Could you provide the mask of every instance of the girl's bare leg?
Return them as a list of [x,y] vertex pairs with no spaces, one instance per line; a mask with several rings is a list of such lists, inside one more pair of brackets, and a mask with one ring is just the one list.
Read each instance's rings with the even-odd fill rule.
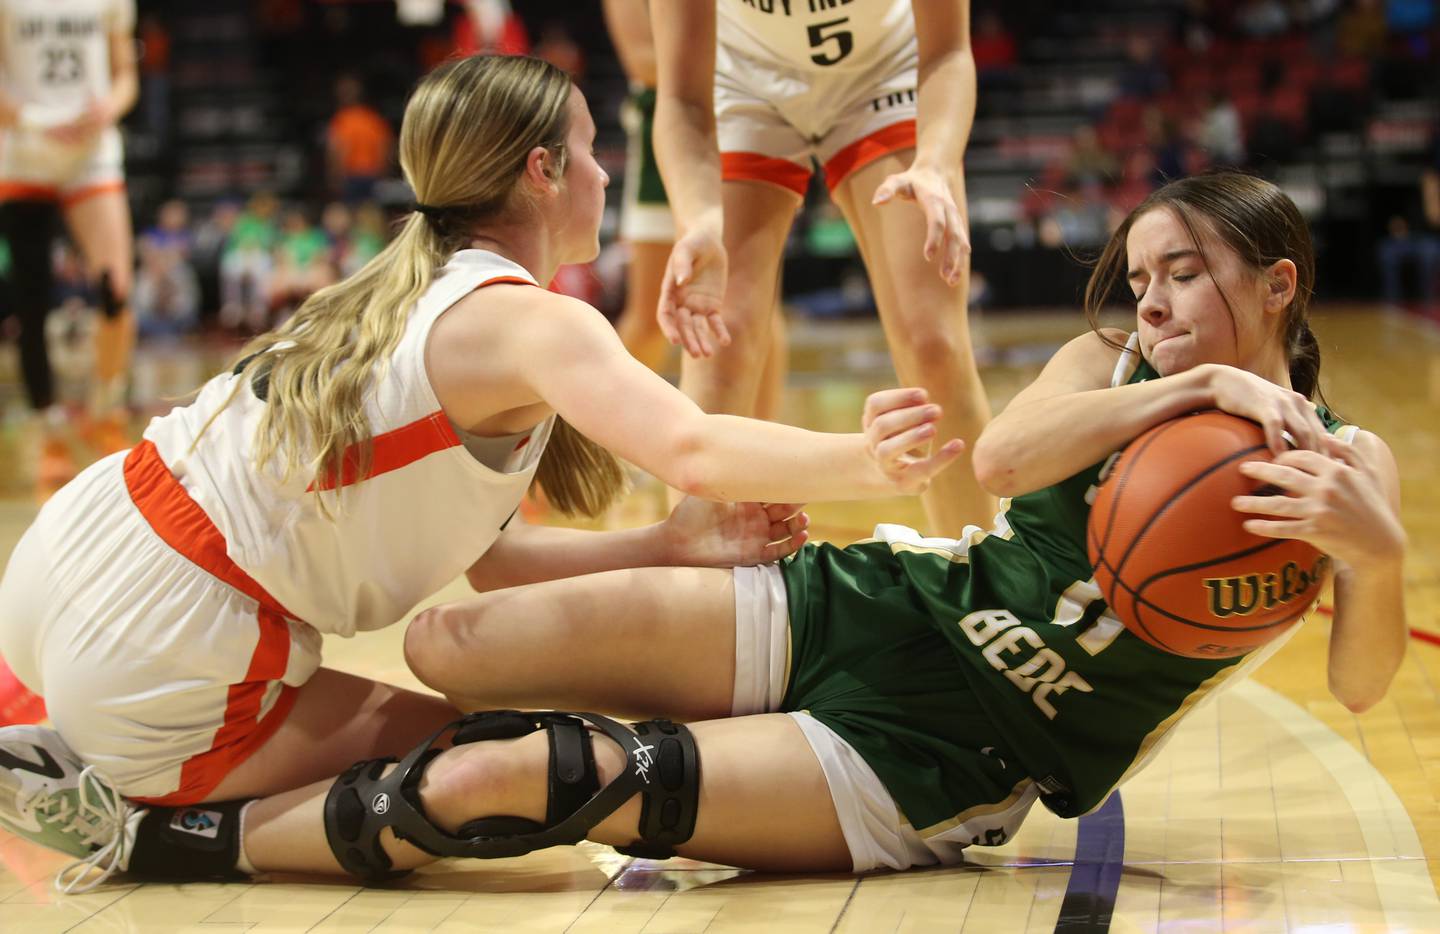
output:
[[776,307],[775,297],[785,241],[801,198],[790,190],[762,182],[734,181],[722,183],[725,246],[728,258],[728,273],[722,315],[733,342],[717,349],[712,357],[701,359],[683,357],[680,388],[707,412],[753,416],[772,336],[771,317]]
[[670,345],[660,330],[656,317],[662,281],[672,244],[661,242],[631,242],[629,246],[629,264],[627,274],[627,294],[626,305],[616,325],[619,336],[632,355],[653,370],[660,371],[670,353]]
[[[770,871],[844,871],[853,867],[821,767],[799,727],[788,715],[768,714],[693,724],[702,769],[695,833],[678,851],[690,858]],[[424,812],[436,825],[451,833],[475,817],[512,816],[543,822],[547,803],[548,741],[542,730],[517,739],[480,742],[447,750],[429,765],[418,788]],[[245,855],[261,871],[341,872],[325,840],[322,805],[332,783],[322,781],[310,787],[258,801],[246,816]],[[588,838],[621,847],[637,841],[640,810],[638,795],[596,826]],[[596,735],[592,741],[602,787],[627,766],[627,756],[609,739]],[[433,858],[392,838],[385,847],[398,868],[411,868]]]
[[124,384],[129,372],[136,334],[136,325],[129,303],[133,272],[133,235],[128,200],[124,189],[93,194],[63,208],[64,221],[81,254],[89,281],[98,284],[107,275],[112,298],[119,305],[100,316],[96,334],[96,357],[92,415],[104,419],[123,419]]
[[968,453],[990,416],[990,408],[975,358],[967,317],[968,261],[959,286],[951,287],[940,277],[937,265],[924,259],[925,224],[919,208],[907,202],[878,206],[871,203],[875,190],[887,176],[905,170],[914,158],[913,149],[885,156],[847,176],[833,194],[854,232],[862,254],[901,385],[924,387],[945,412],[938,426],[940,439],[961,438],[969,447],[960,460],[933,480],[923,499],[932,534],[958,538],[967,524],[988,525],[995,512],[995,500],[977,484]]
[[497,591],[425,611],[415,618],[406,634],[406,660],[421,681],[452,698],[463,709],[517,708],[587,710],[637,718],[660,715],[683,720],[711,719],[730,715],[735,679],[735,576],[729,569],[645,568],[612,571]]
[[322,667],[300,690],[290,714],[276,732],[253,754],[229,773],[209,796],[212,802],[276,794],[335,776],[360,759],[404,755],[428,735],[461,715],[446,699],[399,688]]

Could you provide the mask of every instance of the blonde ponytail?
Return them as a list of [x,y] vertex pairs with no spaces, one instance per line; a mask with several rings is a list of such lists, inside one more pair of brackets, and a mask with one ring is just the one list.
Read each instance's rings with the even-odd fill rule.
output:
[[580,514],[592,517],[602,514],[630,486],[623,466],[611,452],[595,443],[557,416],[534,482],[543,489],[550,504],[566,515]]
[[[401,168],[424,211],[410,214],[391,243],[352,277],[314,293],[283,326],[252,340],[242,351],[238,378],[226,406],[246,385],[265,380],[267,405],[255,432],[256,466],[276,463],[282,480],[308,470],[319,479],[314,489],[339,491],[369,472],[372,433],[365,411],[365,395],[402,338],[411,310],[448,258],[469,243],[478,224],[510,212],[529,151],[538,146],[550,150],[563,173],[571,81],[564,72],[538,59],[510,56],[475,56],[446,63],[424,78],[408,102],[399,139]],[[559,510],[597,516],[626,486],[625,472],[615,457],[558,419],[536,478]]]

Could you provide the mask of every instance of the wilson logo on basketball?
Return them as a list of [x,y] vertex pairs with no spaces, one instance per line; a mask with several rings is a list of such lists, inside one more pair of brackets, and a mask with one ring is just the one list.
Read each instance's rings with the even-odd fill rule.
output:
[[1303,596],[1308,599],[1309,591],[1323,582],[1330,560],[1322,554],[1308,570],[1293,562],[1286,562],[1279,571],[1220,578],[1205,578],[1202,583],[1208,592],[1209,606],[1212,615],[1221,619],[1233,616],[1247,616],[1259,610],[1268,611]]

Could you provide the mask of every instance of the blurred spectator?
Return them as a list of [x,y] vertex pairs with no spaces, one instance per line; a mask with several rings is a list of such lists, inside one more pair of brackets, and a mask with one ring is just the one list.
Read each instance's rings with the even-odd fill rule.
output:
[[1160,62],[1155,41],[1147,34],[1136,32],[1127,39],[1125,46],[1127,60],[1119,78],[1119,86],[1122,94],[1141,99],[1146,99],[1162,92],[1168,87],[1168,78]]
[[281,229],[275,252],[275,263],[270,285],[270,307],[285,316],[315,291],[335,281],[335,271],[331,264],[331,242],[324,232],[312,225],[305,211],[297,206],[284,211]]
[[802,237],[807,253],[814,256],[836,258],[858,256],[858,246],[852,230],[838,207],[833,202],[826,200],[817,205],[810,213],[804,226]]
[[1421,172],[1418,197],[1405,198],[1405,210],[1389,219],[1386,237],[1377,245],[1377,255],[1381,272],[1383,296],[1388,303],[1397,304],[1403,300],[1402,276],[1405,266],[1413,264],[1421,299],[1428,305],[1435,305],[1440,287],[1440,130],[1433,136],[1426,164]]
[[1425,32],[1435,25],[1435,0],[1386,0],[1386,22],[1391,32],[1399,36],[1414,36]]
[[1152,151],[1147,149],[1137,149],[1126,155],[1122,168],[1120,181],[1110,189],[1109,199],[1110,205],[1109,225],[1111,230],[1153,190],[1156,173],[1156,162]]
[[1113,182],[1118,174],[1119,163],[1116,157],[1102,146],[1095,128],[1089,125],[1083,125],[1076,128],[1072,136],[1071,148],[1065,166],[1065,180],[1071,186],[1086,188],[1098,188]]
[[988,8],[978,14],[971,44],[978,80],[982,83],[1008,82],[1017,64],[1017,50],[1015,41],[998,14]]
[[363,101],[363,87],[354,75],[343,75],[336,82],[335,90],[337,109],[329,123],[327,131],[327,163],[331,188],[348,204],[373,198],[377,181],[389,170],[394,136],[388,121]]
[[269,36],[294,34],[300,31],[305,23],[304,0],[259,0],[255,5],[256,19],[262,30]]
[[200,306],[203,314],[212,313],[221,306],[220,265],[224,249],[240,211],[239,203],[231,200],[221,200],[212,207],[210,214],[193,228],[191,262],[196,272],[200,290]]
[[1283,34],[1289,29],[1290,21],[1286,7],[1278,0],[1246,0],[1237,10],[1234,17],[1235,25],[1242,34],[1250,38],[1262,39],[1275,37]]
[[321,213],[320,227],[328,245],[327,253],[330,266],[337,277],[342,275],[343,258],[350,246],[350,239],[353,226],[353,216],[348,206],[341,202],[331,202],[326,204]]
[[1147,106],[1142,117],[1146,138],[1153,160],[1151,180],[1152,186],[1158,186],[1191,173],[1193,167],[1193,159],[1188,143],[1179,131],[1175,121],[1157,106]]
[[138,66],[140,82],[140,109],[149,133],[162,138],[168,135],[170,110],[170,84],[171,38],[161,18],[153,13],[147,13],[140,19],[137,37],[142,50]]
[[170,200],[161,205],[155,225],[144,232],[138,242],[139,265],[132,295],[132,304],[137,317],[141,337],[176,336],[192,331],[198,322],[200,291],[196,274],[190,262],[193,240],[189,227],[189,211],[184,201]]
[[583,52],[561,20],[549,20],[543,26],[540,38],[534,49],[533,54],[562,70],[578,81],[583,77],[585,65]]
[[51,257],[55,278],[55,289],[52,296],[53,308],[45,319],[44,332],[50,360],[58,384],[84,384],[93,373],[95,354],[94,335],[99,317],[94,307],[92,291],[79,255],[64,239],[58,239],[53,242]]
[[352,275],[382,251],[386,242],[386,223],[384,214],[378,205],[372,202],[367,202],[360,205],[355,211],[346,249],[340,260],[340,275],[345,276]]
[[279,204],[273,195],[261,192],[252,197],[245,211],[236,218],[227,238],[220,262],[221,306],[219,316],[221,326],[231,330],[247,329],[255,334],[267,329],[269,319],[271,283],[274,266],[272,252],[279,236],[274,223]]
[[1174,36],[1177,44],[1192,52],[1204,52],[1210,49],[1217,32],[1214,13],[1208,0],[1186,0],[1177,14]]
[[1383,0],[1355,0],[1350,8],[1341,15],[1337,30],[1337,49],[1343,55],[1368,58],[1375,58],[1384,52],[1387,40],[1387,30]]
[[1242,166],[1245,162],[1245,151],[1241,116],[1232,101],[1223,94],[1214,91],[1210,96],[1209,107],[1201,118],[1199,141],[1215,164],[1232,167]]
[[530,42],[522,21],[513,11],[508,0],[464,0],[465,14],[457,19],[453,35],[454,54],[461,56],[485,53],[490,54],[521,55],[530,53]]

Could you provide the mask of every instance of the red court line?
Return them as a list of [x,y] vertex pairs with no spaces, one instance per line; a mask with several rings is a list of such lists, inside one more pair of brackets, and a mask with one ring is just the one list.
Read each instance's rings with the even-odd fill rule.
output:
[[[1440,646],[1440,634],[1434,633],[1414,627],[1409,627],[1408,631],[1411,638],[1433,645]],[[1333,608],[1326,606],[1319,606],[1316,611],[1327,616],[1333,617]]]

